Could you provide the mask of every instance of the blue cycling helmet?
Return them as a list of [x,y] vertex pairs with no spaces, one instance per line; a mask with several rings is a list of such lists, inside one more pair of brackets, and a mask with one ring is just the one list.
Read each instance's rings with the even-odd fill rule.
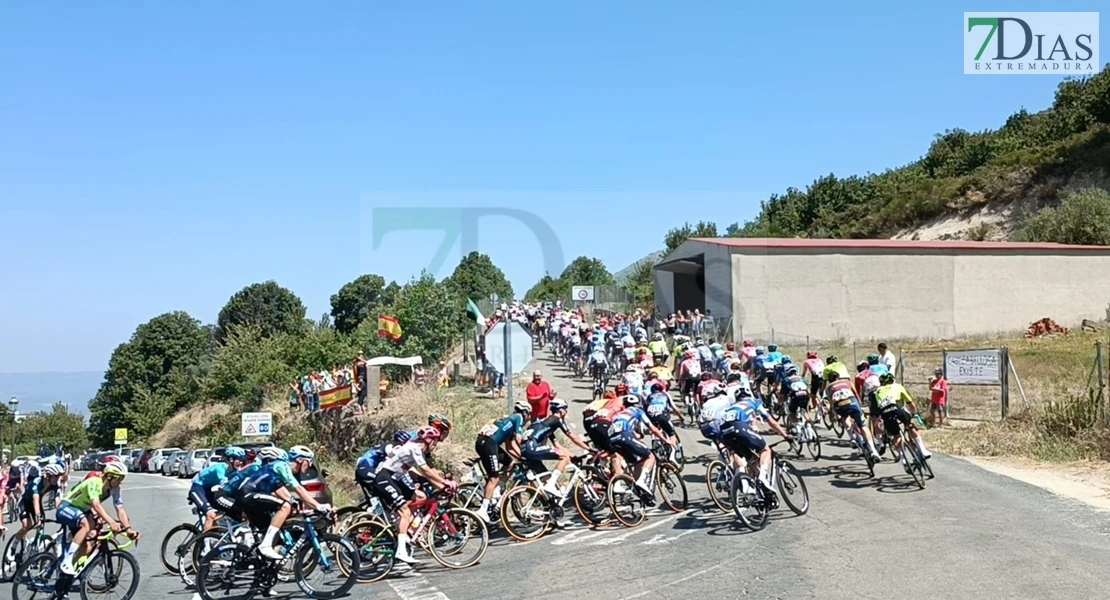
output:
[[408,431],[401,430],[396,432],[393,438],[395,445],[402,445],[408,442],[412,439],[412,434]]
[[236,446],[228,446],[225,450],[224,454],[227,459],[246,460],[247,456],[246,452],[243,448]]
[[762,347],[757,347],[755,352],[757,356],[761,356],[765,354],[765,349]]
[[784,365],[788,365],[792,364],[793,360],[792,359],[789,355],[787,355],[782,358],[781,363]]

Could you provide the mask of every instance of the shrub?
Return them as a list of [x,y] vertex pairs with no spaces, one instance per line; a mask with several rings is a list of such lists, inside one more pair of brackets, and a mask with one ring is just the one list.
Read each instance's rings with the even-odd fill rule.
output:
[[1026,220],[1015,235],[1016,239],[1025,241],[1091,245],[1110,245],[1110,192],[1097,188],[1087,188],[1082,190],[1066,192],[1059,207],[1045,209]]

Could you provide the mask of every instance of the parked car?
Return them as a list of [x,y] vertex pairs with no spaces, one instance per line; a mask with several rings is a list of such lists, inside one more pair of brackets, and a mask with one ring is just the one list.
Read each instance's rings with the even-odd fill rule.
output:
[[192,477],[207,466],[207,458],[210,452],[210,449],[195,449],[188,452],[182,462],[181,477]]
[[179,448],[173,447],[167,447],[154,450],[148,462],[148,472],[155,473],[162,473],[164,464]]
[[168,476],[175,475],[178,471],[181,460],[185,454],[185,451],[179,450],[175,450],[163,461],[161,471],[162,475]]
[[205,468],[219,462],[224,462],[224,458],[226,447],[219,447],[211,450],[206,459],[205,464]]
[[310,493],[317,502],[331,504],[332,500],[332,495],[326,481],[327,473],[318,469],[314,463],[304,474],[297,477],[298,481],[303,485],[306,491]]
[[125,458],[125,464],[129,471],[137,471],[138,460],[143,456],[144,449],[140,448],[136,448],[131,450]]
[[138,460],[136,467],[134,470],[138,472],[146,472],[148,469],[148,464],[151,457],[153,453],[152,449],[146,449]]

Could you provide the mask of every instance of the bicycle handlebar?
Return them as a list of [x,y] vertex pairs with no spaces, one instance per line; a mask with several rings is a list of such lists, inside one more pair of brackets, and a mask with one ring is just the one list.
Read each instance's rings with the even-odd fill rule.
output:
[[[117,534],[109,529],[105,532],[97,536],[95,540],[102,541],[112,541],[115,545],[117,550],[124,550],[135,544],[134,539],[129,531],[122,531]],[[115,540],[120,536],[126,537],[127,541],[121,544]]]

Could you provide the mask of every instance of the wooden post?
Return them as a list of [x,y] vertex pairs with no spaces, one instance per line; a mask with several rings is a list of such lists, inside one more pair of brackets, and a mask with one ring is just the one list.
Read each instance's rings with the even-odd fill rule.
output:
[[1106,364],[1104,358],[1102,341],[1096,342],[1096,356],[1098,383],[1097,402],[1099,420],[1103,421],[1106,415],[1105,404],[1107,396],[1106,391],[1107,382],[1106,379]]

